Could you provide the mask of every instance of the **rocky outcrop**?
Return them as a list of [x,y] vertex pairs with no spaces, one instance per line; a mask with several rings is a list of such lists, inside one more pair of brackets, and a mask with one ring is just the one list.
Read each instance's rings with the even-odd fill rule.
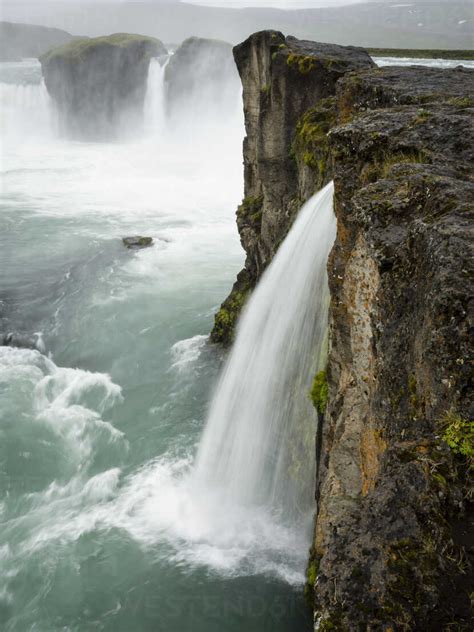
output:
[[8,22],[0,22],[0,61],[19,61],[25,58],[33,58],[38,57],[44,54],[50,49],[64,44],[72,40],[73,36],[69,33],[59,29],[33,25]]
[[126,237],[122,238],[122,242],[125,247],[132,250],[141,249],[153,246],[153,238],[146,236],[132,236],[130,237]]
[[330,347],[327,370],[315,376],[311,397],[322,418],[317,436],[316,520],[306,591],[314,610],[316,631],[427,631],[472,629],[473,543],[474,512],[473,505],[474,438],[470,333],[472,326],[472,226],[474,201],[473,164],[474,71],[463,69],[372,67],[356,49],[357,70],[346,72],[339,62],[318,59],[319,44],[299,43],[278,33],[258,33],[234,50],[243,83],[247,137],[244,144],[246,198],[237,212],[237,224],[247,255],[246,266],[217,317],[213,337],[228,343],[239,309],[288,230],[300,202],[333,177],[338,234],[327,265],[330,289]]
[[52,50],[40,58],[47,89],[57,106],[62,130],[70,136],[94,140],[111,138],[141,123],[145,96],[149,63],[151,58],[167,54],[162,42],[149,37],[124,34],[117,34],[106,37],[77,40]]
[[240,274],[232,292],[217,314],[211,337],[213,341],[228,344],[232,339],[235,322],[246,297],[262,274],[289,229],[297,211],[306,200],[332,178],[326,135],[334,121],[334,98],[337,82],[346,72],[374,66],[372,60],[362,49],[303,41],[272,31],[264,31],[253,35],[234,49],[234,56],[242,82],[246,133],[244,144],[244,169],[245,197],[237,212],[237,222],[242,244],[246,252],[245,268]]
[[471,608],[473,548],[465,533],[472,533],[472,470],[473,462],[472,395],[469,389],[470,370],[469,321],[472,285],[473,133],[474,102],[465,96],[474,92],[474,72],[461,69],[387,68],[350,74],[338,83],[336,103],[339,119],[346,123],[329,133],[333,165],[338,236],[328,266],[331,295],[331,347],[328,364],[329,404],[325,415],[317,496],[319,500],[311,568],[318,630],[472,630]]
[[225,42],[217,40],[192,37],[185,40],[171,57],[165,72],[166,102],[168,114],[181,114],[180,110],[184,110],[187,118],[194,109],[202,119],[203,111],[211,116],[218,115],[219,109],[227,113],[230,107],[235,107],[236,95],[240,89],[239,79],[232,54],[232,46]]

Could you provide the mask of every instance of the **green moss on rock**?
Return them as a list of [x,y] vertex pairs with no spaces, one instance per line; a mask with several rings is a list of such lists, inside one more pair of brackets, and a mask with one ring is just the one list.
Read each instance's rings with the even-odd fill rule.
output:
[[309,55],[302,55],[295,53],[290,53],[287,58],[286,62],[288,67],[295,67],[301,75],[306,75],[316,68],[317,64],[315,58]]
[[314,604],[315,594],[314,589],[318,574],[319,573],[320,557],[312,546],[309,551],[309,558],[308,565],[306,569],[306,581],[304,587],[304,596],[310,608],[313,608]]
[[326,373],[325,369],[316,374],[313,381],[312,386],[310,393],[310,398],[313,404],[316,409],[320,414],[324,414],[327,405],[328,397],[328,386]]
[[306,165],[315,174],[316,190],[322,187],[331,178],[331,166],[328,133],[337,121],[333,96],[320,101],[316,106],[307,110],[297,123],[296,132],[291,151],[298,164]]
[[148,45],[150,57],[156,54],[157,49],[159,53],[166,52],[161,42],[155,38],[146,36],[123,33],[118,33],[112,35],[93,38],[76,39],[61,46],[54,48],[43,55],[41,58],[41,63],[47,63],[57,58],[61,58],[69,61],[80,60],[100,48],[107,47],[111,47],[126,48],[133,45],[142,44]]
[[441,438],[449,447],[454,454],[465,459],[470,470],[474,467],[474,421],[465,418],[453,410],[451,410],[438,422],[442,432]]
[[259,231],[261,226],[263,206],[263,196],[256,196],[254,197],[249,197],[245,198],[237,210],[237,223],[240,228],[247,225],[253,228],[254,230]]
[[228,347],[232,342],[234,338],[236,325],[241,312],[252,290],[252,285],[245,269],[239,273],[239,274],[232,290],[230,294],[222,304],[219,310],[215,316],[214,326],[211,332],[210,336],[211,342],[220,343]]

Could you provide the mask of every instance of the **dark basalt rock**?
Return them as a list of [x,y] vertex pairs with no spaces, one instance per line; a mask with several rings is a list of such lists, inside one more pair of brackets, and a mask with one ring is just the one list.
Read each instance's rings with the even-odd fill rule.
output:
[[313,554],[318,566],[314,587],[316,619],[321,630],[444,630],[455,624],[457,630],[473,629],[469,595],[472,591],[473,550],[462,551],[460,534],[472,525],[470,457],[448,447],[443,438],[447,425],[472,419],[473,401],[470,386],[470,301],[473,293],[472,226],[474,201],[473,104],[465,95],[474,93],[474,71],[403,68],[385,68],[348,75],[338,83],[336,105],[341,120],[350,122],[332,130],[329,135],[333,164],[338,234],[328,267],[331,296],[331,348],[328,365],[329,405],[325,416],[317,494],[319,499]]
[[112,138],[142,123],[149,63],[151,58],[166,55],[166,50],[160,41],[149,37],[125,34],[117,34],[106,37],[76,40],[50,51],[40,58],[47,89],[57,106],[63,132],[74,137],[93,140]]
[[473,278],[472,227],[474,204],[473,71],[404,67],[373,68],[357,48],[335,52],[334,47],[293,40],[275,32],[257,33],[233,50],[243,83],[247,137],[244,144],[245,198],[237,213],[237,224],[247,256],[245,267],[216,318],[212,339],[229,344],[240,308],[286,234],[301,202],[329,179],[334,178],[338,232],[328,265],[330,292],[330,350],[327,369],[328,402],[318,434],[317,512],[306,590],[315,612],[315,631],[415,631],[472,630],[471,604],[474,561],[471,535],[474,519],[472,500],[474,456],[472,429],[471,347]]
[[153,240],[151,237],[139,236],[132,236],[130,237],[126,237],[122,238],[122,243],[123,241],[124,246],[130,249],[139,249],[149,247],[153,245]]
[[[234,56],[242,82],[246,133],[244,144],[244,169],[245,197],[237,212],[237,221],[242,244],[247,254],[245,265],[246,286],[249,291],[253,288],[286,235],[299,208],[316,191],[332,178],[327,147],[321,148],[320,153],[310,154],[310,150],[314,150],[314,137],[325,137],[335,119],[333,104],[329,100],[336,94],[336,82],[347,72],[373,66],[372,60],[363,49],[302,41],[275,31],[264,31],[255,34],[234,48]],[[228,305],[235,305],[229,318],[226,313],[219,312],[216,317],[216,325],[211,335],[212,340],[229,343],[233,336],[233,330],[242,302],[234,293],[242,294],[237,285],[222,307],[228,313]],[[314,110],[297,130],[298,123],[310,108]]]
[[380,68],[348,74],[337,86],[337,97],[339,121],[344,122],[358,113],[373,109],[415,104],[421,105],[430,103],[449,102],[455,105],[473,105],[474,101],[468,87],[471,80],[472,71],[461,66],[447,71],[442,69],[419,66],[404,67],[388,66]]

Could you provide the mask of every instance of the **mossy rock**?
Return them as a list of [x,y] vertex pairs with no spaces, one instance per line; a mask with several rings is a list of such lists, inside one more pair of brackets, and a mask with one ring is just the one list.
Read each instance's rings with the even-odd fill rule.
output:
[[254,197],[246,197],[238,208],[236,213],[239,230],[245,226],[249,226],[258,232],[260,231],[262,218],[263,206],[263,196],[258,196]]
[[104,36],[95,38],[85,38],[77,39],[52,49],[40,57],[41,64],[46,64],[56,59],[61,59],[67,61],[80,61],[101,49],[112,48],[118,48],[123,49],[140,46],[146,50],[149,57],[162,55],[167,53],[165,47],[158,39],[151,37],[139,35],[123,33],[119,33],[108,36]]
[[151,237],[141,236],[134,236],[130,237],[125,237],[121,239],[125,247],[129,249],[139,249],[149,247],[153,245],[153,240]]
[[321,188],[331,177],[331,165],[328,134],[336,122],[335,100],[333,96],[322,100],[315,106],[306,111],[297,124],[295,138],[292,145],[291,154],[300,165],[301,163],[316,173],[317,189]]
[[328,386],[326,372],[325,370],[319,372],[315,375],[310,393],[310,398],[313,404],[316,409],[320,414],[324,414],[327,406],[328,396]]
[[210,335],[211,342],[218,343],[228,347],[233,341],[237,322],[243,308],[248,299],[253,288],[248,272],[244,269],[239,274],[230,294],[222,304],[219,310],[215,316],[215,323]]

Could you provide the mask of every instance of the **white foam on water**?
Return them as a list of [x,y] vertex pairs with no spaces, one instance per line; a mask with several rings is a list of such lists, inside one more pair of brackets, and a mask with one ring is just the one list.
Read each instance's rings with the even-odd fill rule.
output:
[[191,338],[179,341],[172,346],[171,351],[172,364],[171,368],[178,370],[180,372],[184,371],[199,358],[200,354],[208,339],[208,336],[204,335],[198,335]]
[[[192,457],[182,459],[170,454],[148,463],[122,480],[120,468],[114,468],[85,479],[80,472],[67,483],[52,482],[46,489],[29,495],[30,511],[9,525],[10,529],[26,523],[37,526],[21,544],[26,556],[55,541],[70,542],[93,530],[121,529],[156,556],[177,564],[185,562],[188,568],[205,565],[223,576],[271,574],[297,585],[303,581],[312,520],[312,490],[315,462],[307,462],[304,478],[295,482],[281,463],[289,465],[286,442],[297,411],[304,411],[310,426],[313,460],[316,419],[312,414],[307,391],[321,352],[327,319],[325,259],[335,234],[332,207],[332,185],[328,186],[305,206],[245,310],[234,347],[217,391],[195,466]],[[6,350],[6,358],[16,355],[41,372],[30,375],[34,383],[34,399],[39,416],[70,442],[69,450],[74,453],[74,443],[81,444],[85,425],[107,424],[98,416],[120,398],[120,390],[106,375],[59,368],[36,351]],[[180,371],[195,362],[207,340],[204,335],[177,342],[171,350],[173,368]],[[306,502],[289,516],[281,508],[293,506],[293,500],[284,495],[299,488]],[[298,360],[298,370],[280,355],[285,344],[290,344]],[[275,418],[281,426],[279,432],[267,433]],[[279,453],[270,467],[266,454]],[[267,336],[262,325],[270,323],[271,335]],[[284,399],[293,402],[290,407],[283,405]],[[281,384],[290,389],[282,395]],[[262,489],[270,493],[262,500]],[[278,381],[270,379],[277,371]]]
[[[64,443],[64,447],[79,469],[88,468],[99,437],[107,441],[116,441],[122,439],[123,434],[101,418],[102,414],[122,400],[121,389],[118,385],[114,384],[108,375],[76,369],[57,367],[53,361],[35,350],[6,347],[0,347],[0,384],[4,389],[5,407],[10,400],[20,423],[22,417],[31,419],[37,423],[46,424]],[[23,400],[17,404],[18,393],[23,393]]]

